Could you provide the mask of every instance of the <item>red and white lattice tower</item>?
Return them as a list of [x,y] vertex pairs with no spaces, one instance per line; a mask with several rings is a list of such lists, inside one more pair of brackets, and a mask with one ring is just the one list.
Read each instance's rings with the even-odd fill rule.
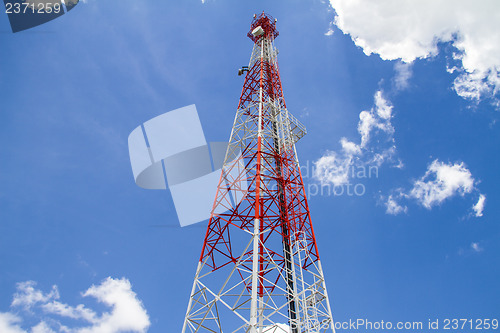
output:
[[296,151],[295,144],[307,131],[287,110],[282,89],[274,40],[278,35],[275,19],[263,13],[254,16],[248,36],[254,44],[231,134],[225,160],[194,281],[182,332],[228,332],[275,333],[334,332],[330,306]]

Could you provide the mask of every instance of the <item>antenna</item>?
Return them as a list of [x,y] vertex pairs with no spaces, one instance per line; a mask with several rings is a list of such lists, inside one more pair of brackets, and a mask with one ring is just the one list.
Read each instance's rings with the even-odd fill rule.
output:
[[[209,332],[300,333],[334,332],[331,310],[324,277],[295,146],[296,142],[306,134],[306,129],[288,110],[284,99],[274,42],[279,33],[276,29],[277,20],[266,14],[254,15],[248,35],[254,43],[249,65],[239,69],[239,75],[246,74],[210,219],[208,225],[191,292],[182,333]],[[246,181],[247,186],[241,186],[242,179]],[[235,205],[229,205],[230,201],[239,202]]]
[[249,71],[249,70],[248,66],[242,66],[238,71],[238,76],[240,76],[244,73]]

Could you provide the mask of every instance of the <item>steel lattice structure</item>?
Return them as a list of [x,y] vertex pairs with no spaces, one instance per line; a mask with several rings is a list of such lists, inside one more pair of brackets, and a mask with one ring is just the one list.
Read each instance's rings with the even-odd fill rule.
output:
[[295,143],[306,134],[305,127],[288,112],[283,95],[274,40],[278,35],[276,20],[266,14],[255,15],[248,36],[254,43],[253,49],[232,130],[223,168],[194,281],[182,332],[228,332],[273,333],[334,332],[330,306],[324,278],[295,147]]

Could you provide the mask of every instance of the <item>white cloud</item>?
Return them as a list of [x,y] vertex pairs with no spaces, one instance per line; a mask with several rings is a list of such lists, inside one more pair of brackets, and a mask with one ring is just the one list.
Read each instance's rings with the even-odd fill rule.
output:
[[28,309],[38,303],[46,303],[54,299],[59,299],[59,293],[57,287],[53,285],[51,292],[46,294],[39,290],[35,289],[36,282],[32,281],[25,281],[17,284],[17,291],[14,295],[12,306],[20,306]]
[[[85,297],[92,297],[110,308],[110,311],[99,314],[95,311],[80,304],[74,307],[59,301],[60,296],[57,286],[53,286],[49,294],[35,288],[37,282],[31,281],[19,283],[11,305],[14,309],[18,307],[41,320],[39,324],[31,328],[30,333],[130,333],[145,333],[150,325],[149,317],[142,303],[137,297],[128,279],[114,279],[109,277],[98,285],[94,285],[81,295]],[[10,313],[0,313],[0,333],[27,333],[19,327],[22,319]],[[61,324],[59,320],[63,318],[80,321],[75,327],[69,328]],[[88,325],[82,327],[81,322],[86,321]]]
[[46,322],[42,321],[31,329],[31,333],[56,333],[55,331],[50,328]]
[[485,195],[481,194],[480,195],[478,201],[473,207],[474,212],[476,217],[480,217],[483,216],[483,212],[485,204],[486,199]]
[[331,183],[336,186],[347,184],[349,181],[349,170],[351,166],[352,162],[352,158],[348,156],[339,157],[337,153],[333,151],[329,151],[315,162],[314,177],[318,179],[323,184]]
[[[414,181],[411,190],[407,191],[400,189],[396,190],[397,196],[389,195],[386,204],[386,213],[395,215],[407,210],[405,205],[404,209],[398,202],[404,199],[409,200],[414,200],[429,210],[448,199],[457,195],[464,197],[465,195],[474,192],[478,192],[476,185],[478,183],[473,177],[469,169],[467,169],[463,162],[457,163],[445,163],[436,159],[429,165],[427,170],[421,178]],[[476,217],[481,216],[484,209],[485,201],[485,196],[480,194],[479,200],[473,207]]]
[[334,31],[331,26],[326,33],[323,35],[328,36],[332,36],[334,33]]
[[75,307],[70,306],[66,304],[56,301],[52,301],[52,302],[41,305],[41,308],[47,313],[57,315],[62,317],[66,317],[74,319],[83,319],[90,322],[94,321],[96,315],[93,311],[89,309],[84,307],[84,305],[80,304]]
[[468,99],[477,102],[481,99],[481,97],[488,93],[492,88],[489,82],[485,80],[483,74],[479,72],[472,72],[474,73],[461,74],[455,79],[453,84],[454,88],[458,95],[465,99]]
[[22,307],[29,312],[35,306],[40,307],[45,313],[57,315],[74,319],[84,319],[91,322],[95,316],[94,312],[86,308],[81,304],[75,307],[70,306],[57,301],[60,297],[57,286],[53,286],[51,291],[48,293],[44,293],[40,290],[36,289],[36,282],[32,281],[17,283],[17,291],[15,294],[11,305],[14,307]]
[[93,286],[86,291],[82,296],[91,296],[95,298],[100,302],[112,307],[112,312],[103,314],[100,318],[95,321],[93,327],[83,328],[78,330],[79,333],[104,333],[133,332],[142,333],[146,331],[150,325],[149,317],[141,301],[137,298],[136,294],[132,291],[130,282],[126,279],[117,279],[107,278],[100,286]]
[[361,147],[358,145],[348,140],[344,137],[340,139],[340,141],[342,148],[342,149],[346,154],[351,155],[357,155],[361,154]]
[[375,114],[371,111],[362,111],[359,115],[360,120],[358,124],[358,132],[360,133],[361,137],[361,146],[365,147],[370,138],[370,134],[377,123],[375,118]]
[[397,215],[404,212],[405,213],[407,212],[407,208],[405,205],[404,207],[398,204],[393,195],[389,195],[386,202],[385,203],[386,209],[386,213],[392,215]]
[[473,251],[478,253],[483,251],[484,249],[481,247],[480,247],[479,243],[475,242],[473,242],[472,244],[471,242],[471,247]]
[[330,4],[335,10],[337,15],[334,22],[344,33],[349,34],[355,43],[368,55],[375,53],[385,60],[400,59],[404,62],[408,63],[420,58],[426,58],[438,54],[438,42],[450,42],[458,50],[455,57],[460,63],[459,74],[454,85],[455,90],[461,97],[476,101],[483,97],[492,97],[498,94],[500,87],[500,12],[497,0],[482,0],[480,4],[469,0],[421,0],[417,1],[409,0],[330,0]]
[[399,62],[401,61],[395,63],[394,68],[394,69],[396,73],[395,77],[393,79],[396,90],[403,90],[409,87],[409,81],[412,75],[412,64],[410,63]]
[[[358,131],[361,143],[357,144],[344,137],[340,140],[341,148],[341,152],[328,151],[314,163],[314,177],[319,180],[322,184],[332,184],[336,186],[347,184],[354,173],[354,168],[364,168],[368,166],[373,165],[378,167],[387,160],[391,160],[395,154],[396,150],[393,137],[394,129],[391,123],[393,108],[390,102],[383,97],[382,91],[377,91],[374,96],[374,107],[367,111],[363,111],[359,114]],[[377,141],[377,145],[372,145],[372,141]]]
[[379,117],[385,120],[385,122],[379,122],[377,125],[384,131],[391,134],[395,131],[394,130],[389,120],[392,118],[392,111],[393,107],[388,100],[384,99],[382,95],[382,91],[376,91],[375,97],[376,111]]
[[4,313],[0,312],[0,332],[3,333],[27,333],[23,330],[22,330],[18,324],[21,322],[21,319],[15,315],[10,313]]
[[391,105],[389,101],[384,98],[381,91],[377,91],[374,96],[375,107],[368,111],[362,111],[359,116],[360,120],[358,127],[358,131],[361,136],[361,147],[366,148],[370,141],[372,135],[382,132],[390,136],[389,139],[392,140],[392,134],[394,133],[394,129],[391,123],[393,105]]
[[465,167],[463,163],[447,164],[434,160],[430,165],[424,176],[420,179],[414,182],[413,188],[408,195],[414,198],[426,208],[431,209],[432,207],[441,203],[446,199],[457,194],[462,196],[467,193],[471,193],[474,188],[474,180],[469,170]]

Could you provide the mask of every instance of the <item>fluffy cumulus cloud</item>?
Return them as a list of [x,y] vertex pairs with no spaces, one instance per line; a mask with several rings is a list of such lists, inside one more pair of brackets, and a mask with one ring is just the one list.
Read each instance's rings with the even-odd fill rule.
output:
[[20,328],[19,324],[21,321],[21,319],[15,315],[10,313],[4,313],[0,312],[0,332],[5,333],[24,333],[26,332]]
[[42,291],[35,289],[36,285],[35,281],[25,281],[17,284],[17,291],[14,295],[12,306],[18,307],[22,307],[26,310],[29,310],[33,306],[38,303],[47,303],[54,299],[59,299],[59,294],[57,286],[53,286],[51,291],[48,293],[43,293]]
[[[408,191],[401,189],[394,191],[395,193],[388,196],[385,203],[387,209],[386,213],[396,215],[406,211],[406,207],[402,207],[398,202],[404,200],[413,200],[417,202],[427,209],[431,209],[435,206],[439,205],[448,199],[455,196],[459,196],[463,197],[467,194],[478,193],[477,182],[472,175],[463,162],[457,163],[445,163],[435,159],[429,166],[427,170],[423,176],[413,182],[412,188]],[[482,216],[483,211],[486,198],[484,194],[479,194],[479,200],[472,208],[477,217]]]
[[375,53],[385,60],[401,59],[404,63],[412,63],[415,59],[431,57],[438,53],[438,42],[449,42],[457,49],[454,58],[460,64],[450,71],[458,71],[458,75],[454,83],[454,88],[461,97],[478,102],[482,98],[493,98],[498,107],[500,87],[500,13],[498,0],[482,0],[480,3],[468,0],[415,0],[329,0],[336,13],[335,23],[343,32],[350,35],[353,40],[367,55]]
[[132,291],[130,282],[125,279],[117,280],[109,278],[98,286],[93,286],[84,293],[83,296],[91,296],[95,298],[100,302],[112,308],[112,311],[103,315],[95,320],[91,321],[95,324],[91,327],[79,329],[78,333],[89,333],[134,332],[145,332],[150,325],[149,318],[141,302],[137,299],[136,294]]
[[378,167],[386,161],[393,161],[393,157],[396,151],[395,142],[393,137],[394,131],[391,121],[393,114],[393,107],[389,101],[384,98],[382,91],[377,91],[374,96],[374,105],[369,111],[362,111],[359,115],[359,120],[357,129],[360,136],[359,144],[342,137],[340,141],[341,147],[340,151],[328,151],[314,163],[314,177],[323,184],[331,184],[335,186],[340,186],[349,183],[351,178],[356,176],[360,169],[366,168],[370,166]]
[[389,195],[385,203],[386,209],[386,213],[389,214],[393,215],[397,215],[404,212],[406,213],[407,212],[407,208],[405,205],[404,207],[398,203],[395,199],[393,195]]
[[476,217],[480,217],[483,216],[483,212],[485,205],[486,198],[485,195],[481,194],[479,198],[477,203],[473,206],[473,210],[475,214]]
[[403,90],[409,87],[409,81],[412,75],[412,63],[396,62],[394,66],[394,69],[396,74],[393,80],[394,81],[394,85],[397,91]]
[[414,198],[426,208],[430,209],[434,206],[440,204],[446,199],[451,197],[457,194],[463,196],[467,193],[471,193],[474,188],[474,180],[469,170],[465,167],[463,163],[448,164],[435,160],[429,166],[427,171],[423,177],[415,182],[413,187],[408,196]]
[[49,325],[45,322],[43,321],[41,322],[32,328],[30,333],[55,333],[55,331],[51,329]]
[[[126,332],[141,333],[146,332],[150,325],[149,317],[142,303],[137,297],[129,281],[123,278],[119,279],[108,278],[99,285],[90,287],[86,292],[82,293],[82,297],[92,297],[109,308],[109,312],[99,313],[82,304],[71,306],[60,301],[60,296],[57,286],[53,286],[51,291],[46,293],[36,288],[36,283],[32,281],[19,283],[11,305],[11,309],[20,311],[32,321],[37,319],[39,323],[28,330],[22,328],[22,319],[11,312],[0,313],[0,332],[5,333],[116,333]],[[75,320],[78,324],[71,328],[63,325],[61,321]],[[82,322],[88,323],[82,326]]]

